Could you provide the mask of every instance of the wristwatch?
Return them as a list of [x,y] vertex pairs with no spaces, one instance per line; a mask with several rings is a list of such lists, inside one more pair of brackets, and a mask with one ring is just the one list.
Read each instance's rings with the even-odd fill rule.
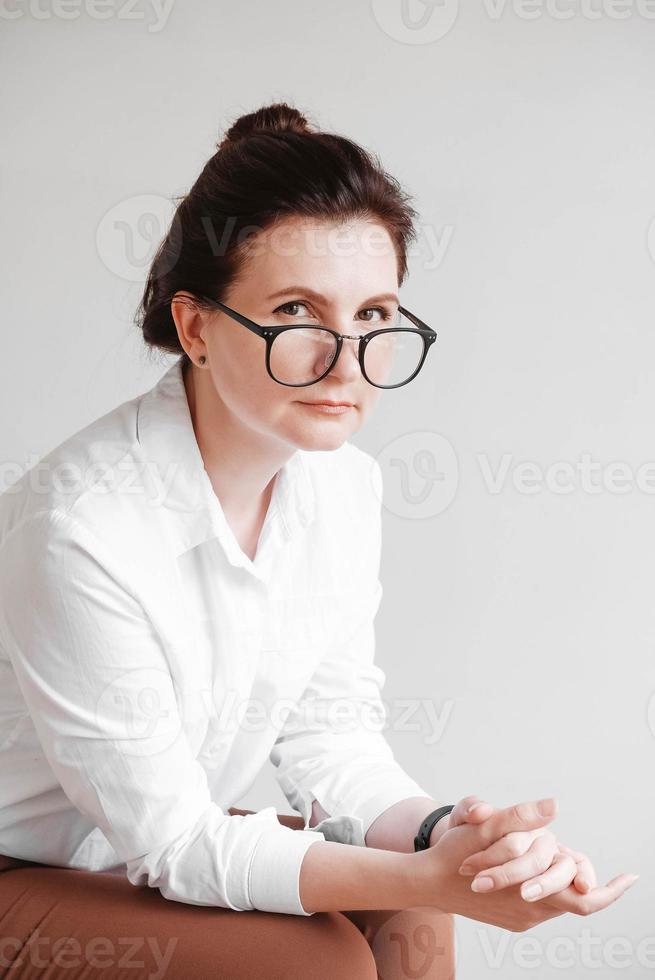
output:
[[448,814],[454,809],[454,805],[445,805],[433,811],[425,818],[421,824],[417,835],[414,839],[414,848],[415,852],[428,849],[430,845],[430,838],[432,830],[438,821],[444,816]]

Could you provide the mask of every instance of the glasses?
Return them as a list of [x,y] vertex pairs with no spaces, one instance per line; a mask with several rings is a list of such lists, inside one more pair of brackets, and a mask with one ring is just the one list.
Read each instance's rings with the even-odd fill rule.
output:
[[262,326],[219,301],[206,296],[199,296],[205,303],[222,311],[266,341],[266,366],[269,376],[279,384],[296,387],[308,386],[322,380],[335,367],[345,339],[358,341],[358,359],[362,374],[366,381],[375,387],[389,389],[405,385],[417,376],[437,335],[434,330],[402,306],[398,306],[398,314],[416,326],[410,327],[397,325],[381,328],[359,335],[345,335],[322,325],[297,324],[280,326]]

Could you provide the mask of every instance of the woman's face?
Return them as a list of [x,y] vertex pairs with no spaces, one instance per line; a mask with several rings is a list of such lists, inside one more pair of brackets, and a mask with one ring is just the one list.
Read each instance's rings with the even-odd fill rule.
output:
[[[293,217],[284,219],[251,239],[251,250],[241,270],[240,278],[223,298],[226,305],[264,326],[294,324],[321,324],[351,336],[392,324],[398,308],[397,256],[389,233],[377,222],[361,220],[338,226],[321,221]],[[266,372],[264,340],[219,310],[202,312],[201,337],[215,394],[240,421],[263,435],[272,436],[303,450],[334,450],[358,430],[374,407],[381,390],[368,383],[360,373],[357,341],[345,340],[335,367],[322,380],[304,387],[290,387],[277,383]],[[350,402],[354,406],[339,414],[330,414],[304,404],[322,400]]]

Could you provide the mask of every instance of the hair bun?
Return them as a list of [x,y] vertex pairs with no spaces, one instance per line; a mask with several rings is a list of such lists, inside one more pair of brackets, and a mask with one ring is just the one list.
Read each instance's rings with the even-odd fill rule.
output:
[[262,133],[283,133],[290,132],[303,134],[311,132],[307,119],[300,111],[284,102],[279,102],[261,108],[251,113],[241,116],[227,131],[221,143],[217,144],[219,149],[227,143],[235,143],[244,138]]

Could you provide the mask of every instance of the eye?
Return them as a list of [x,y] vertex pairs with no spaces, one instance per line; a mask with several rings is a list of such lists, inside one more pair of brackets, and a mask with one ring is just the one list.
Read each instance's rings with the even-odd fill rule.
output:
[[[285,303],[275,309],[274,314],[291,318],[301,319],[304,324],[309,318],[318,319],[309,311],[309,304],[299,300],[295,300]],[[394,320],[398,312],[387,307],[376,306],[360,311],[360,315],[365,314],[362,318],[363,322],[368,324],[387,323]],[[366,314],[378,314],[378,318],[374,319]],[[298,308],[304,311],[298,315]]]
[[380,313],[380,319],[376,321],[369,319],[365,319],[365,322],[371,323],[374,322],[386,322],[394,319],[394,313],[386,307],[372,307],[363,311],[364,313],[375,312]]
[[[288,316],[292,318],[297,318],[297,313],[289,311],[299,307],[307,309],[307,304],[301,301],[290,301],[278,307],[274,312],[274,313]],[[306,319],[306,315],[302,313],[303,320]]]

